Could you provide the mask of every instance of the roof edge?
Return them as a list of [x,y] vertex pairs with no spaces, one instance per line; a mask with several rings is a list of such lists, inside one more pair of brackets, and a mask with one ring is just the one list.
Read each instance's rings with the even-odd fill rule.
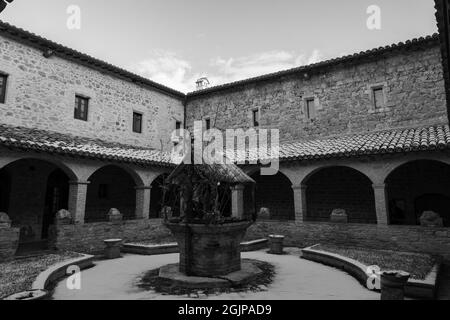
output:
[[20,28],[0,20],[0,34],[17,41],[40,50],[52,50],[54,54],[60,57],[85,66],[111,74],[122,79],[127,79],[133,83],[149,86],[158,91],[168,94],[177,98],[184,99],[186,94],[133,73],[104,61],[93,57],[89,55],[75,50]]
[[187,98],[194,98],[208,94],[235,88],[252,83],[273,80],[281,77],[303,72],[309,72],[318,69],[327,68],[344,63],[351,63],[361,59],[379,55],[396,50],[412,48],[431,43],[439,44],[439,33],[434,33],[434,34],[405,41],[364,51],[357,53],[322,61],[317,63],[302,66],[280,71],[246,79],[220,85],[197,91],[187,93]]

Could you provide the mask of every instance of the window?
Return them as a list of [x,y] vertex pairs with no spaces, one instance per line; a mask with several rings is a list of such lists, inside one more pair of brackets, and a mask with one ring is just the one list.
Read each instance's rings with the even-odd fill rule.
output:
[[0,74],[0,103],[5,103],[6,97],[6,90],[7,80],[7,76],[5,75]]
[[98,190],[98,198],[101,199],[107,199],[108,197],[108,185],[106,184],[100,184]]
[[75,104],[74,115],[75,119],[86,121],[88,120],[88,118],[89,98],[84,97],[80,96],[77,95],[75,99]]
[[382,87],[372,88],[373,92],[373,98],[375,110],[381,109],[385,108],[385,100],[384,91]]
[[206,130],[210,130],[211,128],[211,121],[208,117],[206,120],[205,118],[205,124]]
[[316,115],[316,112],[315,99],[311,98],[305,100],[306,117],[310,120],[315,119]]
[[253,127],[259,127],[260,116],[259,109],[256,109],[252,111],[252,115]]
[[182,126],[182,122],[178,121],[176,121],[176,130],[179,131],[180,130]]
[[135,112],[133,114],[133,132],[138,133],[142,133],[142,123],[143,115],[139,113]]

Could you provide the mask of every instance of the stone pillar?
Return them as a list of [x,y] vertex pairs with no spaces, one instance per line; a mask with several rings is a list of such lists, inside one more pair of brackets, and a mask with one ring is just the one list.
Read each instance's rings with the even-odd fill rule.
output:
[[69,193],[69,211],[72,215],[74,223],[77,224],[84,224],[85,216],[86,203],[87,189],[90,182],[88,181],[72,181],[68,183],[70,184]]
[[307,186],[303,184],[301,185],[292,187],[294,194],[295,217],[295,218],[297,222],[302,222],[306,220],[307,213],[307,209],[306,194]]
[[387,225],[389,224],[388,215],[388,204],[387,185],[385,184],[374,184],[373,187],[374,191],[375,203],[377,218],[378,225]]
[[231,188],[232,196],[231,194],[232,202],[232,215],[234,218],[243,219],[245,218],[244,205],[244,194],[245,186],[243,185],[238,185],[236,186]]
[[136,209],[135,213],[136,219],[149,219],[150,211],[151,191],[152,187],[150,186],[139,186],[141,187],[136,187]]

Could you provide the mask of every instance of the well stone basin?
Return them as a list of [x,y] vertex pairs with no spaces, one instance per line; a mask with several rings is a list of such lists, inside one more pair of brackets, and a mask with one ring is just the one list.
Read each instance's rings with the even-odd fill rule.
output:
[[[238,222],[219,225],[189,224],[179,223],[165,223],[166,227],[172,232],[178,243],[180,251],[180,272],[189,276],[210,277],[214,277],[226,275],[241,270],[241,257],[240,244],[244,237],[247,230],[252,224],[252,222]],[[191,243],[191,246],[186,245]]]

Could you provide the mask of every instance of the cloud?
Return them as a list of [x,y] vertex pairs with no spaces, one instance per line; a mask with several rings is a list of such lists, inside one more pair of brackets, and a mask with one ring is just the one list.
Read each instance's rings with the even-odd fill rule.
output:
[[202,76],[207,76],[213,86],[245,79],[309,64],[316,63],[324,59],[323,53],[316,49],[310,54],[297,54],[293,52],[283,51],[272,51],[234,58],[227,58],[217,57],[210,60],[207,74],[194,72],[191,63],[173,53],[159,50],[152,52],[147,59],[134,64],[130,67],[133,71],[152,80],[181,91],[186,92],[195,90],[195,81]]
[[216,69],[216,73],[214,73],[209,77],[214,85],[241,80],[270,73],[289,69],[308,64],[315,63],[322,60],[323,56],[319,50],[314,50],[312,54],[308,56],[304,54],[299,55],[292,52],[282,51],[275,51],[265,52],[253,55],[242,57],[236,59],[232,58],[226,59],[219,57],[211,61],[212,70]]
[[157,50],[150,53],[149,57],[135,64],[131,65],[130,69],[140,75],[167,86],[182,91],[190,91],[191,87],[187,82],[187,78],[192,69],[191,64],[187,61],[179,57],[175,53]]

